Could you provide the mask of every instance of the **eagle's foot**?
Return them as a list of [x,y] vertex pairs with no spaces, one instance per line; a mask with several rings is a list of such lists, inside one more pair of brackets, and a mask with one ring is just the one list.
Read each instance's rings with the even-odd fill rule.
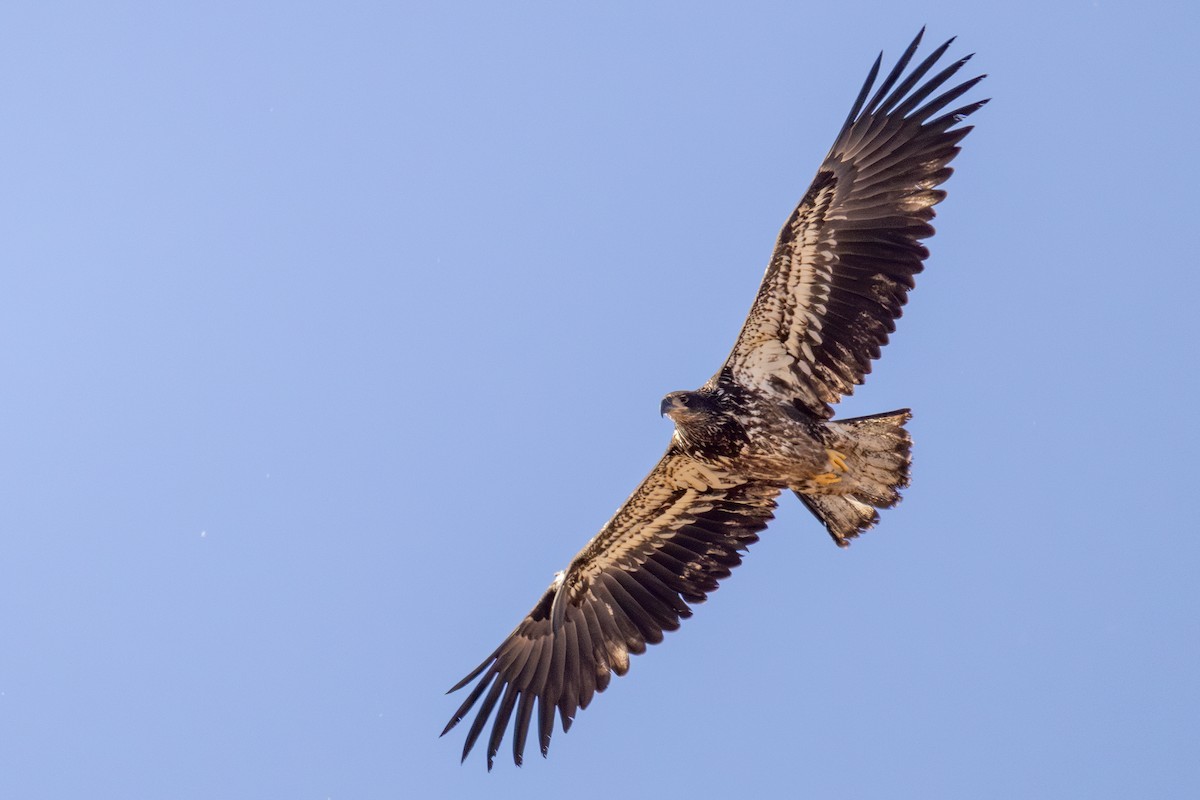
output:
[[844,454],[832,449],[825,449],[830,467],[830,471],[814,475],[810,480],[818,486],[825,487],[838,483],[843,479],[839,473],[845,473],[847,470],[846,458]]

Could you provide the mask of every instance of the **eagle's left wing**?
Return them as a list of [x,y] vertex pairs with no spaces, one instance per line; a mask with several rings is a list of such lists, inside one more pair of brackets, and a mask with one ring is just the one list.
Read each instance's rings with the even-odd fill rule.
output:
[[868,102],[867,97],[878,74],[881,60],[876,61],[843,127],[803,199],[783,227],[753,307],[723,370],[745,385],[771,392],[825,419],[833,415],[830,406],[859,385],[890,334],[928,253],[919,241],[932,235],[933,206],[946,196],[937,186],[948,179],[959,142],[972,128],[953,126],[987,102],[980,101],[945,111],[984,76],[962,82],[929,100],[970,58],[960,59],[921,83],[949,46],[947,41],[900,81],[922,37],[918,35]]
[[459,723],[482,697],[462,750],[464,761],[495,710],[486,759],[489,770],[514,712],[513,758],[520,765],[536,702],[540,752],[547,753],[556,711],[566,732],[578,709],[586,708],[595,693],[606,689],[612,672],[622,676],[629,668],[629,654],[639,654],[692,613],[688,605],[703,601],[741,560],[740,552],[753,542],[772,517],[779,489],[737,480],[683,456],[672,446],[635,492],[549,588],[531,612],[484,662],[449,691],[456,691],[479,677],[478,683],[447,724],[443,735]]

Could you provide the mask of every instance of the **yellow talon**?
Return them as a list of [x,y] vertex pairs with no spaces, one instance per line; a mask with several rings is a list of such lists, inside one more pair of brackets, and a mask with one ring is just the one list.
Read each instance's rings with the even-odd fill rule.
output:
[[840,472],[847,472],[847,465],[845,459],[845,455],[835,450],[827,449],[827,456],[832,466]]
[[811,480],[819,486],[828,486],[840,482],[841,480],[840,476],[830,473],[823,473],[812,476]]

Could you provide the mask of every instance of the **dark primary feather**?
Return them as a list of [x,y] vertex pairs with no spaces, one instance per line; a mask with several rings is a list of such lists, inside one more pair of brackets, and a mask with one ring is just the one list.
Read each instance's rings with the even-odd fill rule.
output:
[[832,415],[831,405],[861,383],[891,332],[928,253],[919,241],[932,235],[933,206],[946,196],[937,186],[949,178],[959,142],[972,128],[954,126],[987,102],[978,101],[947,111],[955,101],[973,87],[983,75],[955,85],[930,100],[971,57],[962,58],[926,79],[953,40],[938,47],[901,80],[920,42],[920,33],[872,95],[882,58],[877,59],[851,111],[808,191],[783,227],[758,294],[726,365],[739,382],[769,390],[824,419]]
[[[612,672],[622,676],[629,668],[629,654],[639,654],[692,614],[689,605],[703,601],[741,560],[741,555],[772,517],[779,488],[741,483],[670,450],[599,534],[574,558],[559,587],[552,585],[525,619],[484,662],[449,691],[455,691],[479,679],[442,733],[450,731],[479,703],[461,754],[465,760],[494,713],[487,754],[489,770],[511,720],[513,731],[513,759],[519,766],[537,703],[538,748],[546,755],[556,712],[565,733],[577,712],[607,687]],[[556,600],[562,615],[557,627],[553,622]]]

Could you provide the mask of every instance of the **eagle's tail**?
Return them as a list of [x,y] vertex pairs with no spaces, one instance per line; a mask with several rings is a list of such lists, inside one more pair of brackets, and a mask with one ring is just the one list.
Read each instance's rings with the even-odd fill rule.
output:
[[797,496],[826,527],[837,544],[842,547],[848,546],[850,539],[875,525],[880,520],[876,509],[893,507],[900,499],[900,489],[908,486],[911,461],[911,438],[903,425],[912,417],[908,408],[891,412],[826,423],[826,429],[830,435],[829,448],[845,463],[845,470],[839,470],[836,482],[830,483],[819,492],[796,492]]

